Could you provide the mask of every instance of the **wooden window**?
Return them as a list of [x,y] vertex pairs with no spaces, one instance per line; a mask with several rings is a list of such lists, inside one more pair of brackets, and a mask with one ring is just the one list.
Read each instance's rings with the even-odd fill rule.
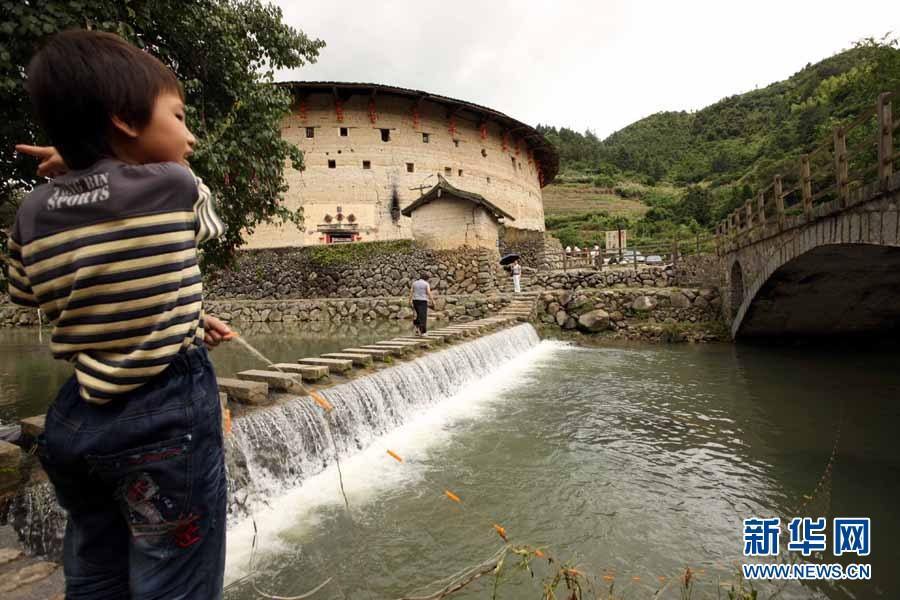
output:
[[414,163],[406,163],[406,166],[407,172],[412,173],[414,172]]
[[342,137],[347,137],[349,134],[349,129],[346,127],[343,127],[339,128],[339,135]]
[[315,132],[315,128],[313,127],[306,127],[305,130],[305,134],[306,138],[314,138]]
[[422,135],[422,142],[425,143],[429,143],[430,141],[430,134],[425,132],[423,132]]
[[362,168],[366,170],[371,169],[371,163],[369,160],[365,160],[363,161],[362,162]]
[[390,129],[380,129],[381,140],[384,142],[389,142],[391,138],[390,133]]
[[330,159],[329,161],[328,159],[328,168],[332,169],[336,168],[336,162],[334,159]]

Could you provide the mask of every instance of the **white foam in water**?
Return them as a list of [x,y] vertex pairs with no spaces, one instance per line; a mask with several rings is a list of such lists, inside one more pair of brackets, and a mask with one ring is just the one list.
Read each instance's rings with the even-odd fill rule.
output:
[[[358,405],[352,408],[353,417],[366,421],[365,432],[354,431],[342,438],[337,434],[345,490],[352,508],[363,504],[385,491],[407,486],[418,479],[422,472],[416,461],[437,445],[445,443],[453,433],[448,426],[459,419],[476,416],[504,391],[528,382],[529,367],[569,345],[557,342],[541,342],[530,325],[507,330],[390,369],[391,389],[349,389],[354,382],[326,390],[337,414],[341,401],[353,400],[350,395],[367,396],[372,410],[373,394],[383,393],[387,397],[378,399],[376,412],[394,412],[382,404],[399,403],[397,418],[373,419],[373,415],[362,415],[365,406]],[[276,483],[263,465],[255,462],[251,456],[248,461],[254,485],[265,492],[269,504],[251,503],[258,529],[257,558],[285,549],[280,533],[290,530],[293,539],[316,526],[316,512],[323,507],[343,504],[336,468],[332,460],[326,467],[276,491]],[[244,519],[229,527],[225,578],[230,582],[246,573],[253,536],[251,519]],[[320,439],[312,446],[303,444],[319,456],[312,460],[298,456],[308,467],[334,454],[326,439]],[[365,438],[363,450],[344,446],[341,442],[352,438]],[[424,376],[424,386],[404,390],[403,382],[416,381],[416,376]],[[406,460],[402,466],[385,453],[388,448],[396,452]],[[254,452],[245,436],[239,442],[246,455]],[[429,398],[402,397],[411,392],[432,394]],[[312,431],[294,423],[294,428],[309,437]],[[389,430],[377,431],[383,422],[392,424]],[[286,427],[282,422],[275,429]],[[291,411],[292,419],[299,416]]]

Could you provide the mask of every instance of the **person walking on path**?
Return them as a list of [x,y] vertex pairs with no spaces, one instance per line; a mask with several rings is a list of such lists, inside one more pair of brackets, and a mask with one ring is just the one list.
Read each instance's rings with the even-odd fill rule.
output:
[[512,273],[514,288],[515,293],[521,293],[521,276],[522,268],[517,259],[512,265],[511,269]]
[[414,323],[418,336],[427,332],[427,315],[428,307],[434,305],[434,300],[430,286],[428,282],[429,278],[428,274],[422,274],[419,279],[413,282],[411,289],[411,301],[416,314]]

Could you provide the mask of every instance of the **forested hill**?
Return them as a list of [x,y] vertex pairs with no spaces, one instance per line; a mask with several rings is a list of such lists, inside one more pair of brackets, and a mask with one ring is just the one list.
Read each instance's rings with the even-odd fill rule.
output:
[[635,180],[645,184],[667,181],[679,185],[704,183],[719,197],[735,195],[736,203],[748,188],[754,188],[772,175],[771,168],[783,158],[806,152],[830,135],[833,127],[872,105],[880,92],[900,89],[900,51],[897,40],[870,40],[859,43],[853,48],[806,67],[786,80],[746,93],[729,97],[696,112],[662,112],[635,122],[601,141],[590,132],[581,134],[565,128],[538,127],[560,150],[562,179],[571,174],[594,174],[603,182],[614,184],[622,180]]

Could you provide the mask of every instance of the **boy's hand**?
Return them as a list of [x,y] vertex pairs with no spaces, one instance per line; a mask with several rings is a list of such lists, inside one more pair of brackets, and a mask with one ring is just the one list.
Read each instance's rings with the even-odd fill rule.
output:
[[214,348],[219,345],[222,341],[228,341],[234,336],[234,332],[224,323],[216,317],[209,315],[205,315],[204,324],[205,331],[204,342],[210,348]]
[[16,151],[36,158],[40,160],[37,171],[38,176],[51,178],[63,175],[69,171],[68,167],[54,146],[35,146],[20,144],[15,146]]

